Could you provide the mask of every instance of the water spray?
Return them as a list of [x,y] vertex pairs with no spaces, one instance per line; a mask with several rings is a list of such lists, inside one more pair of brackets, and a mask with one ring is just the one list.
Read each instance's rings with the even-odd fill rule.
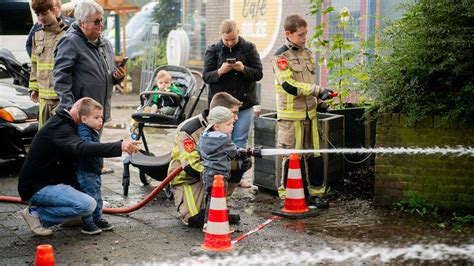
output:
[[393,148],[388,147],[386,148],[348,148],[326,149],[262,149],[261,152],[262,156],[281,155],[286,155],[294,153],[300,154],[315,153],[322,153],[345,154],[362,154],[366,153],[387,154],[398,154],[421,155],[430,155],[435,154],[446,155],[463,156],[465,155],[470,156],[474,156],[474,148],[470,147],[463,147],[459,146],[457,147],[445,147],[443,148],[439,147],[417,148],[403,148],[405,147]]

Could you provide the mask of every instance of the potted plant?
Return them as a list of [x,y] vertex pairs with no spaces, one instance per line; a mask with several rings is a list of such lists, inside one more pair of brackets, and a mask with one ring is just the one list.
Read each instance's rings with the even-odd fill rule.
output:
[[[362,83],[366,82],[368,78],[368,63],[370,56],[368,46],[370,44],[358,30],[356,20],[351,14],[350,10],[346,6],[337,11],[331,6],[326,4],[326,0],[311,0],[311,14],[321,14],[322,19],[320,23],[314,27],[315,32],[310,41],[318,56],[321,71],[327,71],[328,75],[327,85],[332,88],[338,93],[337,97],[327,101],[329,108],[329,113],[344,115],[344,147],[350,148],[373,147],[375,143],[375,128],[376,124],[371,115],[370,106],[370,100],[364,96],[360,88]],[[345,162],[344,167],[346,174],[374,165],[374,159],[364,154],[344,155]],[[329,34],[329,25],[333,25],[333,32]]]

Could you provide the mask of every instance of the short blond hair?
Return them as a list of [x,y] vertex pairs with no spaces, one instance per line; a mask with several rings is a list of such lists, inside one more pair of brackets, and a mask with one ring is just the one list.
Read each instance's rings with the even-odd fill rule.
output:
[[171,81],[172,79],[172,77],[168,71],[164,70],[161,70],[157,73],[156,78],[157,81],[161,79],[166,79]]
[[81,102],[79,107],[78,112],[79,117],[92,115],[91,114],[94,109],[95,110],[103,110],[103,109],[102,105],[93,99],[88,97],[85,97],[81,99]]
[[237,32],[238,30],[237,25],[235,21],[230,19],[227,19],[223,21],[220,26],[220,33],[223,34],[227,34],[233,32]]

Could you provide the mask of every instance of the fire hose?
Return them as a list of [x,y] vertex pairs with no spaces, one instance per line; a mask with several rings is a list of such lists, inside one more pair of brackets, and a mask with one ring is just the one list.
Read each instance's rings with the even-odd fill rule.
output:
[[[123,208],[103,208],[103,213],[112,214],[123,214],[132,212],[141,208],[152,200],[157,194],[163,190],[174,177],[182,171],[182,167],[178,167],[174,170],[156,187],[141,201],[136,204],[129,207]],[[4,202],[22,204],[29,204],[26,202],[22,201],[20,197],[4,196],[0,196],[0,202]]]

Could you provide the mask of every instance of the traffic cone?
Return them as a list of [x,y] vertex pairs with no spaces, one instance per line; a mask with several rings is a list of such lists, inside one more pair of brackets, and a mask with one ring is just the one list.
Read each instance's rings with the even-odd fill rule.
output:
[[36,251],[36,256],[35,263],[36,261],[36,266],[53,266],[55,265],[54,258],[53,249],[52,245],[46,244],[41,244],[43,245],[38,245]]
[[201,246],[204,250],[221,252],[222,251],[230,251],[233,247],[229,230],[228,213],[226,202],[226,196],[223,178],[223,175],[215,175],[211,195],[210,206],[208,216],[207,227],[204,242]]
[[286,196],[284,202],[284,208],[281,210],[272,212],[273,214],[287,218],[294,219],[306,218],[313,217],[319,215],[319,212],[315,209],[309,209],[306,204],[301,171],[299,155],[297,154],[291,154],[289,160],[289,164],[286,187]]

